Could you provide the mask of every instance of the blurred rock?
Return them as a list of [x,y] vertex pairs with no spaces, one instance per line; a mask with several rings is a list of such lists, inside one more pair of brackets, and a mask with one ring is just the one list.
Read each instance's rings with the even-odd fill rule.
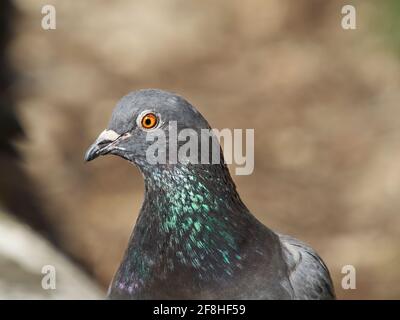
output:
[[[66,257],[57,251],[50,243],[34,232],[31,228],[18,222],[2,211],[0,215],[0,275],[0,299],[99,299],[104,297],[105,293],[100,290],[97,285],[74,264]],[[55,277],[56,289],[42,289],[42,280],[45,274],[42,274],[42,268],[48,265],[55,267]]]

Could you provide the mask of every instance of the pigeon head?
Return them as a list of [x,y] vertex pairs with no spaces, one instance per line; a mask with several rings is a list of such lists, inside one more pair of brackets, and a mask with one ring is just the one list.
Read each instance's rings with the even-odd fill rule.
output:
[[[171,124],[175,126],[177,134],[183,129],[191,129],[192,134],[199,134],[202,129],[210,129],[209,125],[200,113],[188,102],[183,98],[179,96],[165,91],[153,89],[146,89],[133,92],[123,97],[117,104],[113,112],[107,129],[103,131],[92,145],[90,146],[85,155],[85,160],[90,161],[101,155],[111,154],[119,156],[132,162],[139,166],[140,168],[149,167],[149,155],[148,150],[157,141],[159,142],[157,150],[155,153],[160,160],[164,156],[169,165],[171,164],[169,157],[170,140],[171,132]],[[177,141],[177,148],[186,141]]]

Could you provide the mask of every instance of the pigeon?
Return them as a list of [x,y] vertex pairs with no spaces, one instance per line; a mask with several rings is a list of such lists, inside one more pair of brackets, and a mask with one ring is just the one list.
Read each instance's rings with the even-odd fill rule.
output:
[[[111,282],[107,295],[109,299],[329,299],[335,299],[333,284],[327,267],[315,251],[306,244],[294,238],[273,231],[262,223],[253,215],[242,201],[231,177],[221,151],[218,161],[210,161],[213,148],[208,148],[202,161],[173,161],[172,156],[166,161],[155,161],[149,157],[149,150],[157,140],[154,136],[165,142],[165,148],[160,147],[156,154],[162,158],[170,154],[172,139],[162,140],[161,136],[170,137],[170,124],[175,123],[178,130],[188,129],[198,134],[211,128],[205,118],[189,102],[179,95],[158,89],[142,89],[128,94],[117,103],[108,126],[88,149],[84,159],[89,162],[101,155],[111,154],[124,158],[136,166],[142,173],[145,185],[144,200],[122,261]],[[215,139],[211,136],[211,145],[215,147]],[[177,142],[182,147],[183,142]]]

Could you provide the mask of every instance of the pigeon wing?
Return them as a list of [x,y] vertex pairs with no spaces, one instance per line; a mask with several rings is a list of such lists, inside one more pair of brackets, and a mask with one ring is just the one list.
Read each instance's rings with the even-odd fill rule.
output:
[[295,299],[323,299],[335,299],[335,294],[331,278],[328,269],[322,260],[314,250],[306,244],[294,238],[284,235],[279,235],[282,245],[286,261],[288,265],[290,282],[293,288],[295,296]]

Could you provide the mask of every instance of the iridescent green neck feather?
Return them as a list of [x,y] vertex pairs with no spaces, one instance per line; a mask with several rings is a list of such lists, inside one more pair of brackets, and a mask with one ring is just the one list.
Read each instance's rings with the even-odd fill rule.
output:
[[173,281],[190,271],[192,287],[201,287],[214,281],[223,282],[230,282],[233,274],[242,268],[242,263],[245,258],[241,249],[255,235],[248,235],[248,230],[257,230],[253,225],[259,225],[258,221],[251,215],[239,197],[234,184],[225,165],[219,165],[165,166],[154,167],[144,172],[145,182],[145,199],[123,262],[114,279],[114,286],[131,294],[138,292],[144,287],[152,287],[152,282]]

